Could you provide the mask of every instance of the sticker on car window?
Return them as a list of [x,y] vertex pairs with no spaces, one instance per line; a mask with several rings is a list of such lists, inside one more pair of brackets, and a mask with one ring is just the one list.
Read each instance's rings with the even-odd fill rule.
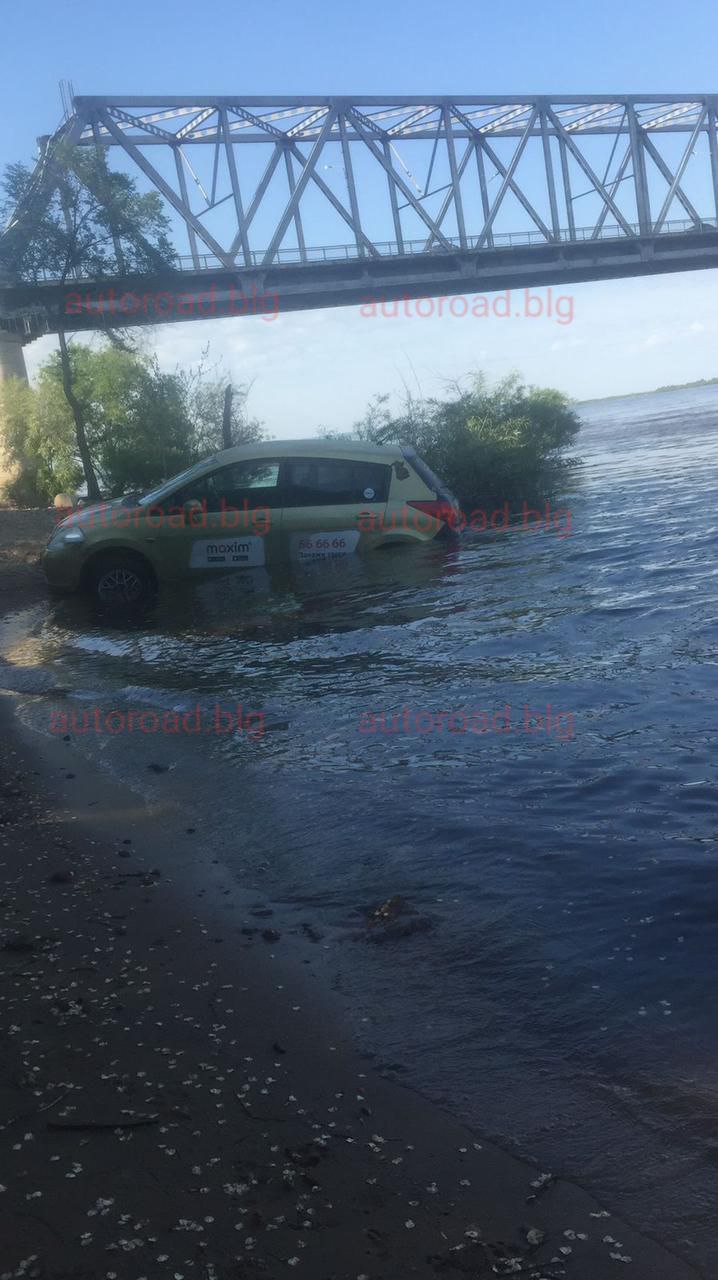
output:
[[292,535],[291,556],[301,562],[342,557],[354,553],[357,547],[360,535],[357,529],[341,530],[331,532],[301,533]]
[[265,543],[263,537],[251,536],[203,538],[193,541],[191,551],[190,568],[202,569],[242,567],[252,567],[265,565]]
[[372,487],[368,487],[364,489],[363,494],[364,499],[368,501],[375,499],[375,491]]

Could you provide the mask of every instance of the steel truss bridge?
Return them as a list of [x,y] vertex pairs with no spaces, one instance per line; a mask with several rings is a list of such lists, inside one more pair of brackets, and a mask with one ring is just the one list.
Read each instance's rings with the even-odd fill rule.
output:
[[[177,255],[174,265],[153,277],[131,278],[123,268],[120,236],[116,236],[117,275],[110,281],[0,279],[0,326],[26,341],[56,327],[59,310],[68,329],[186,319],[209,314],[257,314],[249,299],[272,297],[279,311],[605,279],[718,266],[718,94],[632,96],[286,97],[74,97],[72,112],[52,136],[43,140],[27,198],[15,212],[0,239],[32,234],[33,212],[51,192],[58,148],[106,148],[110,167],[133,175],[140,190],[159,193],[171,223]],[[211,289],[215,311],[179,309],[177,297],[195,298]],[[163,296],[162,309],[147,298]],[[69,308],[70,293],[83,301]]]

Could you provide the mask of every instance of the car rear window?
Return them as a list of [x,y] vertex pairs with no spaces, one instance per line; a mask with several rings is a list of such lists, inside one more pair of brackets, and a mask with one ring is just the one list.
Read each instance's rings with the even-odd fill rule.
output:
[[403,446],[401,451],[404,457],[421,478],[440,498],[454,499],[447,486],[435,474],[412,447]]
[[358,504],[369,502],[387,502],[391,471],[389,465],[352,459],[332,459],[307,456],[287,459],[284,465],[283,488],[284,492],[283,503],[287,507],[325,505]]

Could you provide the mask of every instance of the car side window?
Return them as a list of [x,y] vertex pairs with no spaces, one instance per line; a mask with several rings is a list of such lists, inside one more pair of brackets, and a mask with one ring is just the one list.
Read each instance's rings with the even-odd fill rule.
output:
[[388,496],[391,473],[390,467],[383,464],[351,459],[336,459],[307,456],[287,459],[284,465],[284,490],[283,505],[287,507],[373,503],[386,502]]
[[250,460],[234,463],[202,476],[187,485],[173,497],[174,504],[181,505],[194,500],[203,504],[207,512],[219,512],[232,509],[249,510],[264,507],[272,508],[280,505],[279,475],[280,469],[280,460]]

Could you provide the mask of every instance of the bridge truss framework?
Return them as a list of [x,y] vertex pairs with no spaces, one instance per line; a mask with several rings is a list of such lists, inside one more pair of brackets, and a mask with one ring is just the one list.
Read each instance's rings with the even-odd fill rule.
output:
[[[110,167],[121,167],[162,198],[179,243],[176,267],[190,286],[212,272],[220,289],[276,290],[285,309],[354,303],[367,296],[398,297],[636,274],[718,265],[718,95],[445,97],[75,97],[71,116],[42,145],[30,190],[0,238],[31,233],[33,214],[53,183],[53,159],[59,146],[108,149]],[[32,308],[56,303],[56,281],[5,281],[0,288],[0,309],[26,323]],[[93,324],[83,315],[74,327],[97,327],[97,312]],[[118,247],[117,283],[126,276]]]

